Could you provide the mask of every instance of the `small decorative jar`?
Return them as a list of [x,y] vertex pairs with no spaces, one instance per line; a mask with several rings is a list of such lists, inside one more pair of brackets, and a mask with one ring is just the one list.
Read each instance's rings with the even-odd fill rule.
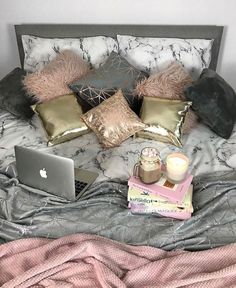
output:
[[162,175],[161,168],[161,160],[159,151],[155,148],[149,147],[145,147],[141,152],[140,159],[139,157],[139,162],[135,164],[134,169],[134,176],[139,177],[142,182],[146,184],[150,184],[154,183],[158,181]]

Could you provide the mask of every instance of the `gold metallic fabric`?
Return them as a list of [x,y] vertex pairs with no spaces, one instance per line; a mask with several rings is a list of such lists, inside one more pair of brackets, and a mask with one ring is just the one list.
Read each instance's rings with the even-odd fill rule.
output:
[[81,119],[82,111],[81,107],[78,103],[74,94],[68,94],[43,103],[37,104],[32,106],[33,110],[37,113],[41,121],[47,136],[48,140],[48,145],[50,146],[61,143],[82,135],[90,131],[89,129]]
[[149,126],[143,130],[137,133],[136,136],[144,138],[152,139],[163,142],[168,142],[173,144],[179,147],[182,147],[181,138],[181,129],[185,119],[185,116],[192,102],[186,101],[176,100],[162,99],[154,97],[144,97],[140,115],[141,119],[144,123]]
[[113,147],[120,145],[124,140],[133,135],[140,130],[146,127],[135,113],[130,109],[128,104],[123,95],[121,90],[118,90],[115,94],[100,104],[83,115],[82,118],[86,125],[93,130],[99,139],[100,143],[106,148]]

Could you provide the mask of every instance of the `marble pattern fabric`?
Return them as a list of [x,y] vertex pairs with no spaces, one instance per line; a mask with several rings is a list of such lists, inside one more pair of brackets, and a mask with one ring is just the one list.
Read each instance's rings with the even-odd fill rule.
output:
[[211,60],[211,48],[214,40],[200,39],[190,39],[168,38],[159,38],[137,37],[126,35],[117,35],[117,38],[119,46],[119,53],[129,61],[134,66],[138,69],[145,71],[152,74],[153,73],[158,72],[166,68],[171,62],[176,61],[180,62],[188,71],[195,80],[204,68],[208,68]]
[[22,41],[25,55],[24,64],[24,69],[29,72],[41,71],[45,65],[49,63],[57,54],[57,52],[64,50],[71,50],[78,53],[85,60],[93,67],[97,68],[105,62],[109,55],[113,51],[118,52],[118,48],[116,40],[110,37],[101,36],[80,38],[42,38],[30,35],[22,35]]
[[190,134],[183,137],[183,148],[181,149],[172,145],[150,140],[139,138],[135,139],[131,137],[125,141],[118,147],[110,149],[104,149],[99,143],[96,135],[92,132],[67,142],[57,145],[51,147],[47,147],[47,140],[41,124],[37,117],[33,117],[31,122],[27,122],[16,118],[11,114],[5,111],[0,111],[0,168],[4,168],[9,164],[15,160],[14,151],[14,145],[22,145],[27,147],[73,159],[76,167],[88,169],[100,173],[97,182],[108,180],[113,180],[126,181],[132,174],[134,164],[138,161],[139,155],[142,149],[148,146],[154,147],[160,150],[161,156],[163,160],[170,152],[177,151],[183,151],[190,159],[190,171],[195,176],[206,173],[220,171],[228,171],[236,168],[236,148],[235,144],[236,138],[236,125],[234,128],[231,137],[227,140],[218,136],[203,124],[199,124],[192,130]]

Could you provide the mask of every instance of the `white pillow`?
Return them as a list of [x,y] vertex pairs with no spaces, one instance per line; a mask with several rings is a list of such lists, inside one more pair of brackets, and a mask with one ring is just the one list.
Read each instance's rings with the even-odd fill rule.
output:
[[138,69],[145,71],[151,74],[158,72],[164,69],[172,62],[177,61],[181,63],[194,78],[198,77],[204,68],[208,68],[211,60],[211,51],[213,40],[201,39],[190,39],[168,38],[158,38],[138,37],[123,35],[117,35],[117,37],[119,48],[119,53]]
[[117,41],[110,37],[101,36],[81,38],[42,38],[34,36],[28,35],[22,35],[22,40],[24,51],[25,56],[24,63],[24,69],[29,72],[40,71],[47,64],[56,56],[58,51],[69,49],[72,50],[80,55],[93,67],[97,68],[104,63],[112,51],[118,52],[118,48]]

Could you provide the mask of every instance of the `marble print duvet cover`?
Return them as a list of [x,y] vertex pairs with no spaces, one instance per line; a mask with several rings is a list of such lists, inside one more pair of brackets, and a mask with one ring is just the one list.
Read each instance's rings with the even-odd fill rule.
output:
[[47,140],[45,134],[37,117],[34,117],[30,123],[17,119],[9,113],[4,111],[0,111],[0,168],[3,169],[12,162],[15,162],[14,149],[14,145],[19,145],[66,157],[73,159],[76,167],[88,169],[98,172],[99,176],[97,182],[108,180],[126,181],[131,176],[134,164],[137,162],[141,149],[147,146],[155,147],[159,149],[163,160],[165,160],[166,155],[173,151],[182,151],[187,154],[190,159],[190,172],[195,176],[211,172],[232,170],[236,168],[236,125],[231,136],[228,140],[219,137],[203,124],[199,124],[189,135],[184,136],[183,143],[184,143],[183,150],[172,145],[140,138],[130,138],[117,147],[109,149],[103,149],[99,143],[94,133],[91,133],[67,142],[50,147],[47,147]]

